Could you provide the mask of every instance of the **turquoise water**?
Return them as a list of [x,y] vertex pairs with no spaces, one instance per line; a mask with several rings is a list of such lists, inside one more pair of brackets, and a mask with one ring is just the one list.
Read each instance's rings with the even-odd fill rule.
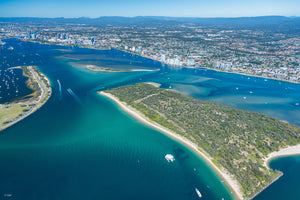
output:
[[[122,199],[198,199],[195,188],[200,190],[204,199],[234,199],[228,188],[203,160],[198,158],[194,153],[179,143],[155,130],[142,124],[123,111],[114,103],[96,93],[96,91],[133,83],[148,81],[161,83],[163,88],[169,88],[197,98],[218,102],[240,108],[262,112],[289,122],[300,124],[299,118],[300,109],[296,104],[300,99],[300,85],[256,78],[201,69],[181,69],[164,66],[157,62],[115,50],[105,51],[43,45],[22,42],[18,40],[9,40],[6,47],[13,46],[13,51],[2,49],[2,63],[13,65],[38,65],[41,71],[49,77],[53,90],[53,94],[49,100],[41,109],[22,121],[2,132],[0,136],[0,158],[3,163],[0,167],[0,197],[5,194],[12,193],[11,199]],[[89,64],[116,69],[160,69],[160,71],[115,73],[91,71],[81,66]],[[273,185],[256,198],[271,199],[277,199],[276,193],[281,192]],[[280,186],[289,190],[290,199],[297,197],[298,188],[288,187],[296,183],[293,179],[289,179]],[[291,173],[296,177],[300,178],[300,173],[291,171],[284,165],[281,169],[287,176]],[[168,153],[174,154],[176,160],[172,163],[168,163],[163,156]],[[57,80],[61,83],[62,93],[60,93]],[[70,88],[74,93],[73,97],[66,90]],[[14,59],[13,55],[20,55],[20,60]],[[296,162],[291,162],[292,166],[297,166]],[[279,163],[287,162],[279,159]],[[282,166],[274,165],[275,169]]]
[[275,159],[270,162],[270,167],[281,171],[284,172],[284,176],[282,176],[279,180],[272,184],[272,186],[268,188],[256,198],[255,199],[255,200],[276,199],[300,199],[299,168],[300,170],[300,156],[291,156],[289,157],[284,157]]

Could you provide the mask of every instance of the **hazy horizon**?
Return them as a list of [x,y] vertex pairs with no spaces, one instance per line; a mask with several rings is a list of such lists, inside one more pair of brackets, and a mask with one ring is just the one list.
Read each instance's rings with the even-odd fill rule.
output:
[[51,18],[56,18],[60,17],[69,18],[76,18],[80,17],[97,18],[103,16],[122,16],[126,17],[143,16],[157,16],[180,17],[219,18],[246,17],[269,16],[285,16],[289,17],[294,16],[300,16],[300,1],[296,0],[278,0],[274,1],[270,0],[254,0],[250,1],[226,0],[214,0],[210,1],[198,0],[188,0],[184,1],[180,0],[166,0],[162,1],[158,0],[147,1],[131,0],[110,0],[109,2],[101,0],[85,0],[84,3],[79,0],[54,0],[50,1],[28,0],[0,0],[0,17],[28,17]]
[[156,18],[196,18],[200,18],[207,19],[211,18],[216,19],[233,18],[231,19],[238,18],[250,18],[269,17],[278,17],[295,18],[299,18],[300,16],[294,16],[276,15],[272,15],[254,16],[245,16],[227,17],[197,17],[174,16],[159,16],[161,15],[154,16],[148,15],[142,16],[140,15],[134,16],[108,15],[102,15],[104,16],[92,17],[85,16],[71,17],[65,17],[61,16],[53,17],[42,17],[18,16],[8,16],[10,17],[4,16],[0,16],[0,18],[45,18],[54,19],[58,18],[71,19],[82,18],[93,19],[109,17],[113,17],[128,18],[148,17],[151,18],[151,17]]

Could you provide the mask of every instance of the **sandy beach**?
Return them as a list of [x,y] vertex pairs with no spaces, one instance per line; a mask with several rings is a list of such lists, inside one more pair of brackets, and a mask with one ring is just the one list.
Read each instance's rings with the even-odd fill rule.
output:
[[116,69],[100,67],[95,65],[76,64],[74,65],[85,67],[90,70],[95,71],[112,72],[147,72],[158,71],[161,69],[152,69],[154,70],[150,69]]
[[206,160],[209,164],[222,178],[227,184],[235,195],[237,199],[243,199],[243,197],[240,186],[237,180],[223,169],[218,168],[212,161],[212,159],[206,154],[200,151],[197,145],[183,137],[158,124],[158,123],[152,121],[147,118],[141,113],[135,109],[129,106],[125,103],[119,101],[119,99],[111,94],[102,91],[98,93],[114,101],[115,102],[125,111],[141,122],[158,130],[164,133],[180,142],[196,152],[200,157]]
[[270,153],[264,160],[264,166],[268,167],[268,162],[274,158],[279,157],[285,156],[298,155],[300,154],[300,144],[299,144],[295,146],[289,146],[286,148],[284,148],[278,151]]
[[146,82],[144,83],[149,84],[155,87],[159,87],[158,88],[162,85],[161,84],[154,82]]

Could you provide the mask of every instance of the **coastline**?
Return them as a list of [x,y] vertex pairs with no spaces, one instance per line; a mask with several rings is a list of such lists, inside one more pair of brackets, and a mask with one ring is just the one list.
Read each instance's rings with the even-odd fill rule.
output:
[[[255,77],[267,79],[286,82],[297,84],[300,84],[300,82],[287,80],[278,79],[270,77],[266,77],[253,74],[250,74],[238,72],[232,71],[228,71],[212,68],[202,66],[198,67],[190,66],[192,67],[186,66],[173,66],[174,67],[182,68],[199,69],[206,69],[220,72],[229,73],[239,74],[241,75]],[[170,66],[171,66],[173,65],[169,65],[161,61],[153,59],[152,57],[143,56],[134,52],[128,51],[122,49],[114,48],[114,49],[135,55],[141,56],[141,57],[150,59],[161,63]],[[96,47],[95,49],[97,49]]]
[[230,73],[242,75],[247,76],[255,77],[259,78],[268,79],[272,80],[285,82],[297,84],[300,84],[300,82],[293,81],[287,80],[278,79],[274,78],[261,76],[257,75],[244,73],[231,71],[227,71],[213,68],[204,67],[200,67],[201,70],[201,68],[204,69],[212,70],[214,71],[226,73]]
[[281,171],[279,175],[269,182],[268,183],[267,185],[263,187],[260,191],[256,192],[254,195],[247,199],[247,200],[251,200],[257,196],[271,185],[275,182],[282,176],[283,176],[283,174]]
[[[268,164],[272,159],[280,157],[291,156],[296,155],[300,155],[300,144],[293,146],[289,146],[285,148],[280,149],[279,151],[273,152],[267,155],[267,157],[265,157],[263,161],[264,161],[263,164],[266,168],[270,168]],[[284,175],[280,170],[280,174],[271,181],[264,187],[259,191],[256,193],[250,198],[248,199],[252,199],[254,198],[267,188],[273,183],[275,182]]]
[[146,72],[159,71],[159,69],[152,70],[150,69],[129,69],[119,70],[107,68],[99,67],[95,65],[87,65],[81,64],[85,67],[90,70],[95,71],[110,72],[144,72],[142,71]]
[[153,86],[158,88],[162,85],[161,84],[154,82],[144,82],[147,84],[153,85]]
[[269,154],[268,155],[264,160],[264,166],[268,168],[269,168],[268,164],[270,160],[275,159],[273,158],[288,156],[296,155],[300,155],[300,144],[293,146],[289,146],[285,148],[278,150],[280,151],[273,152]]
[[152,121],[145,117],[145,116],[135,109],[122,102],[116,97],[112,94],[101,91],[102,92],[98,92],[99,94],[108,98],[112,100],[120,106],[120,108],[141,122],[157,130],[158,130],[167,135],[187,146],[191,149],[207,162],[218,174],[226,183],[229,187],[237,199],[241,200],[244,198],[243,197],[240,186],[237,180],[230,174],[219,168],[213,163],[211,158],[207,155],[199,150],[198,146],[187,139],[177,134],[162,126],[157,123]]
[[128,72],[150,72],[159,71],[160,69],[156,68],[158,69],[116,69],[101,67],[96,65],[90,64],[79,64],[75,62],[70,62],[68,63],[72,66],[85,68],[92,71],[99,72],[109,72],[113,73]]
[[[278,79],[270,77],[265,77],[257,75],[244,73],[231,71],[227,71],[213,68],[203,67],[205,66],[198,67],[180,66],[176,66],[174,67],[183,68],[188,68],[201,69],[201,68],[205,69],[212,70],[220,72],[229,73],[239,74],[242,75],[255,77],[267,79],[279,81],[291,83],[298,84],[300,84],[300,82],[287,80]],[[150,59],[154,61],[159,62],[166,65],[169,65],[158,60],[156,60],[151,57],[143,56],[134,52],[117,48],[112,48],[110,49],[115,49],[119,51],[120,51],[134,55],[140,56],[144,58]],[[57,43],[53,44],[49,42],[46,42],[44,43],[40,41],[36,41],[24,40],[22,41],[29,42],[33,42],[41,44],[45,44],[63,46],[75,46],[73,45],[68,45]],[[108,50],[95,47],[85,46],[78,46],[81,48],[85,48],[99,50]]]
[[[52,94],[52,89],[50,85],[50,81],[45,75],[40,72],[43,75],[41,76],[37,75],[37,71],[36,73],[32,68],[32,66],[28,66],[28,68],[36,82],[37,82],[41,91],[41,93],[39,96],[37,101],[36,102],[31,100],[31,99],[25,102],[17,103],[12,103],[6,104],[3,106],[1,107],[9,107],[17,105],[30,105],[35,104],[35,105],[31,107],[28,111],[22,114],[21,116],[14,119],[7,124],[1,125],[0,126],[0,132],[24,119],[35,112],[45,104],[51,96]],[[45,85],[41,83],[42,79],[46,80],[49,87],[49,88],[45,86]],[[46,97],[45,99],[44,97],[47,92],[49,93]],[[47,91],[45,90],[48,89]]]

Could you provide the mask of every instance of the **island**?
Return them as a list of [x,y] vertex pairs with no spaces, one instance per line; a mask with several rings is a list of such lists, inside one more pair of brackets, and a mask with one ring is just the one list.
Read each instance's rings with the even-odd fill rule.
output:
[[[215,170],[227,183],[235,194],[238,199],[252,199],[258,194],[281,176],[282,172],[270,169],[267,165],[267,161],[275,156],[286,155],[290,154],[290,149],[292,149],[292,153],[300,153],[300,128],[297,126],[292,126],[287,123],[260,113],[242,110],[216,103],[199,100],[185,96],[177,92],[156,87],[152,84],[141,83],[134,85],[130,85],[99,92],[100,94],[109,98],[117,103],[124,110],[142,122],[155,128],[192,148],[196,152],[210,164]],[[283,153],[275,153],[279,151],[283,149]]]
[[40,108],[41,106],[45,104],[50,97],[52,93],[52,89],[51,88],[49,79],[45,75],[40,72],[36,66],[24,66],[20,67],[14,67],[17,68],[21,68],[23,71],[23,76],[25,76],[29,79],[26,82],[27,87],[31,89],[33,93],[17,100],[4,104],[0,104],[0,131],[1,131],[9,127],[30,115]]
[[113,69],[109,68],[99,67],[95,65],[86,65],[86,68],[90,69],[88,70],[97,71],[112,72],[130,72],[145,71],[158,71],[159,69],[152,70],[148,69]]

